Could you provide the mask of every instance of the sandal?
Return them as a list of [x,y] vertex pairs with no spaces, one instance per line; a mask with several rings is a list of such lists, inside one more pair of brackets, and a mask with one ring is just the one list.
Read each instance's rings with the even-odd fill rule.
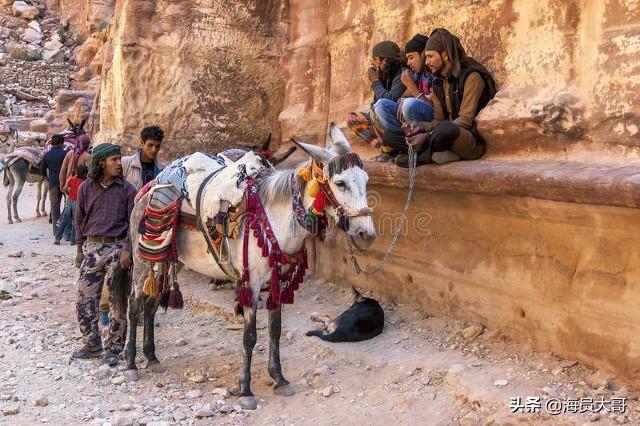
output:
[[371,158],[372,161],[379,162],[389,162],[393,160],[393,158],[390,154],[386,153],[379,153],[381,154],[374,156],[376,157]]
[[110,367],[116,366],[119,360],[119,356],[120,355],[109,352],[105,352],[105,353],[102,359],[102,364],[112,366]]
[[100,357],[103,351],[102,347],[95,347],[84,345],[83,347],[76,351],[71,355],[71,358],[76,359],[86,359]]

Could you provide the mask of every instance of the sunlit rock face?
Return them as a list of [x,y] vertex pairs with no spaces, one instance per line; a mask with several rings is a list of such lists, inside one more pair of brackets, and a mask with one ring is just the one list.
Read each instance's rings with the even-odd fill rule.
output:
[[96,139],[118,141],[126,145],[136,145],[140,128],[155,123],[166,129],[167,139],[163,155],[172,156],[195,150],[214,151],[233,146],[254,146],[273,132],[277,141],[280,137],[278,115],[282,108],[285,85],[279,63],[284,47],[285,9],[279,2],[201,1],[157,1],[126,0],[117,2],[105,52],[99,105],[100,125]]
[[[385,38],[397,41],[401,46],[417,32],[428,34],[436,27],[444,27],[458,35],[469,53],[493,71],[501,92],[478,118],[480,129],[488,143],[488,156],[548,156],[589,161],[613,161],[637,159],[639,135],[637,90],[640,83],[639,51],[640,7],[636,0],[545,0],[530,2],[523,0],[450,1],[384,0],[159,1],[145,0],[86,0],[73,9],[69,0],[49,0],[80,33],[103,31],[106,35],[93,40],[79,57],[84,64],[78,77],[85,89],[100,92],[92,113],[99,118],[99,138],[132,144],[141,126],[154,122],[167,128],[172,153],[254,144],[272,131],[278,141],[294,136],[323,141],[327,122],[336,121],[343,125],[346,112],[367,107],[372,97],[365,75],[372,45]],[[102,73],[98,91],[94,73]]]

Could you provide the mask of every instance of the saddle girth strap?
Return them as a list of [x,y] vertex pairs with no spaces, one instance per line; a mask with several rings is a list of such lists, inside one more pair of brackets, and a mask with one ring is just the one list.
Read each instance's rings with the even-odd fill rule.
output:
[[214,171],[207,176],[200,185],[197,192],[196,201],[196,224],[198,229],[202,234],[207,244],[208,250],[220,268],[225,274],[234,279],[240,279],[240,274],[236,269],[231,262],[227,263],[223,263],[218,252],[217,252],[209,234],[207,226],[203,223],[201,211],[202,200],[202,196],[204,189],[211,179],[217,175],[223,168],[221,168]]

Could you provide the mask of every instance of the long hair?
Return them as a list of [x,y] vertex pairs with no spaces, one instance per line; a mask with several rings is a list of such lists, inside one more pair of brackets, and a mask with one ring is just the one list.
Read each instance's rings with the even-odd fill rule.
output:
[[103,166],[100,161],[97,161],[93,162],[92,160],[92,163],[89,168],[89,177],[94,181],[98,183],[100,182],[103,176]]
[[387,57],[389,58],[384,58],[384,62],[381,68],[380,76],[380,80],[383,84],[388,91],[391,86],[393,80],[396,75],[401,69],[405,63],[401,58],[397,58]]

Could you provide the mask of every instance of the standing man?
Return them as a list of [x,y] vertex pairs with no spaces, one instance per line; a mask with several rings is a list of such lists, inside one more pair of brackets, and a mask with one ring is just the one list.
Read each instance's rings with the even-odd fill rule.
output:
[[57,223],[60,216],[60,208],[63,192],[62,194],[59,177],[63,162],[67,152],[64,148],[64,137],[59,134],[54,134],[51,140],[51,144],[52,148],[44,155],[41,163],[40,170],[42,175],[48,178],[52,225],[53,229],[53,235],[55,236],[57,232]]
[[[144,128],[141,133],[141,141],[140,146],[133,155],[122,157],[122,163],[123,177],[128,182],[138,191],[143,186],[157,176],[162,169],[157,160],[158,156],[164,136],[163,130],[158,126],[150,126]],[[102,318],[102,322],[105,326],[109,323],[107,317],[109,310],[109,290],[106,285],[103,289],[99,305]]]
[[[81,262],[76,309],[80,329],[83,335],[84,345],[81,349],[73,353],[72,357],[83,359],[99,356],[103,347],[98,327],[98,305],[105,276],[110,275],[118,264],[125,270],[131,263],[131,255],[128,237],[129,217],[134,205],[136,191],[134,187],[122,178],[121,150],[118,145],[104,143],[95,147],[92,154],[89,171],[89,178],[80,186],[75,214],[76,238],[78,250],[76,260]],[[109,327],[105,345],[103,364],[115,365],[125,343],[126,317],[116,317],[114,309],[110,309]]]
[[157,126],[150,126],[144,128],[141,133],[141,144],[137,151],[133,155],[122,157],[122,164],[124,179],[133,185],[138,190],[147,183],[155,178],[162,169],[157,160],[164,136],[163,130]]

